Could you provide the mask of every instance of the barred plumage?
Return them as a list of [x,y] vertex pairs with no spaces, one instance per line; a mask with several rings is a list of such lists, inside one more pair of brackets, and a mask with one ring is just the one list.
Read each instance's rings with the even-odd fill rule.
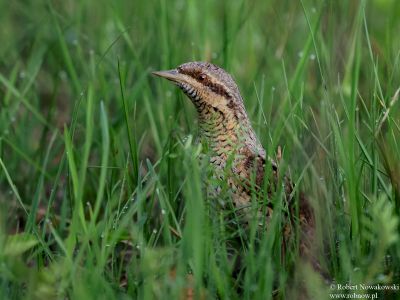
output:
[[[214,166],[214,172],[217,177],[226,180],[232,191],[233,202],[237,208],[248,207],[251,200],[252,187],[249,183],[252,176],[255,172],[255,179],[256,189],[260,190],[263,185],[266,165],[271,167],[272,178],[268,186],[267,194],[271,194],[276,188],[278,180],[278,167],[275,161],[268,157],[265,150],[257,138],[247,115],[241,95],[235,82],[229,74],[221,68],[211,63],[199,62],[188,62],[173,70],[154,72],[152,74],[168,79],[180,87],[193,103],[198,113],[200,132],[200,136],[206,142],[213,153],[210,161]],[[300,194],[299,211],[299,221],[302,235],[300,239],[300,251],[304,256],[308,256],[314,239],[315,225],[312,211],[304,196]],[[295,215],[294,205],[290,204],[293,190],[293,185],[287,176],[283,176],[284,191],[290,212]],[[231,169],[227,172],[223,170],[226,166],[229,159],[232,159]]]

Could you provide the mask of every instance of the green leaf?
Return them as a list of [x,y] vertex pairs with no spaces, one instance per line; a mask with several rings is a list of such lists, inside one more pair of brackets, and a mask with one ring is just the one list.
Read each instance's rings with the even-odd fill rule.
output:
[[3,255],[8,256],[18,256],[27,251],[36,245],[38,242],[37,238],[33,235],[25,233],[20,233],[22,234],[17,234],[9,236],[6,240],[5,245],[3,251]]

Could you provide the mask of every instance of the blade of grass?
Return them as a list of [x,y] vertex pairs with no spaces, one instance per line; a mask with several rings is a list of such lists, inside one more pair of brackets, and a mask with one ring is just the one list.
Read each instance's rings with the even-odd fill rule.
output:
[[75,160],[74,155],[73,147],[70,134],[67,125],[64,128],[64,140],[65,144],[66,152],[70,173],[69,172],[72,182],[73,194],[73,198],[75,199],[74,203],[74,207],[79,217],[82,227],[86,230],[86,224],[83,206],[82,201],[78,201],[79,199],[79,194],[80,184]]
[[99,213],[99,212],[104,194],[104,191],[106,183],[106,178],[108,170],[107,165],[108,167],[108,162],[110,142],[109,135],[108,121],[103,101],[100,104],[100,121],[102,140],[102,149],[101,168],[96,200],[94,210],[92,221],[95,222]]
[[[127,133],[130,152],[131,160],[132,160],[133,174],[133,186],[136,186],[138,182],[139,178],[138,157],[138,152],[136,140],[136,136],[131,134],[130,126],[131,122],[129,116],[129,111],[126,100],[125,101],[124,90],[124,83],[121,72],[119,60],[118,61],[118,68],[119,82],[122,102],[123,104],[124,115],[125,119],[126,133]],[[134,132],[135,130],[135,126],[133,130]]]
[[4,164],[2,159],[0,157],[0,166],[1,166],[3,170],[10,187],[14,194],[21,206],[27,216],[29,215],[29,214],[18,192],[17,188],[13,182],[13,181],[5,165]]

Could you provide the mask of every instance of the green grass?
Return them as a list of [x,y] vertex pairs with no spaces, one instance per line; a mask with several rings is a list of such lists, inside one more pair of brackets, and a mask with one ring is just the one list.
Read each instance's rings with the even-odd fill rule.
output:
[[[194,109],[182,92],[167,82],[151,76],[149,71],[167,69],[192,60],[212,61],[228,70],[237,81],[254,127],[269,155],[274,158],[279,145],[283,151],[283,167],[314,205],[317,222],[318,239],[325,249],[320,255],[321,263],[337,284],[387,284],[400,283],[400,240],[398,235],[400,210],[400,17],[400,2],[392,0],[350,1],[210,1],[66,1],[37,0],[33,1],[0,1],[0,275],[0,299],[179,299],[189,284],[198,296],[209,299],[294,299],[301,285],[308,287],[316,299],[329,299],[329,285],[300,263],[294,246],[282,256],[280,251],[283,211],[276,209],[264,235],[257,232],[253,223],[247,233],[240,231],[231,211],[221,209],[202,192],[208,168],[197,159],[202,147],[196,144],[197,121]],[[232,277],[232,250],[243,252],[242,274],[237,278]],[[400,292],[380,292],[379,299],[400,299]],[[240,234],[240,241],[233,245],[232,234]],[[278,206],[282,204],[279,194],[271,200]]]

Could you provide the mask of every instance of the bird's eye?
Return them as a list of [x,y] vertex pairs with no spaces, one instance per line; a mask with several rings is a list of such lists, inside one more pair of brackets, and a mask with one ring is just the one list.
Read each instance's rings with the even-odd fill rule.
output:
[[198,77],[199,80],[202,81],[206,79],[206,75],[204,74],[200,74]]

